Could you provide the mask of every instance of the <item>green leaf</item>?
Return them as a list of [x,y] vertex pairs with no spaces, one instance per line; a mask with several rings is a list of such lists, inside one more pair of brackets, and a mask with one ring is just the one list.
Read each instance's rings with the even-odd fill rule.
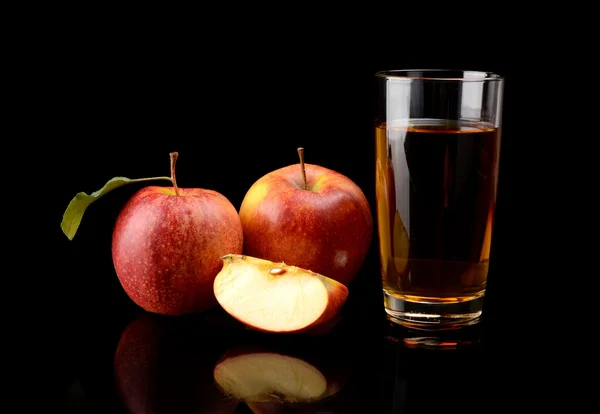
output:
[[89,205],[102,196],[115,189],[127,184],[141,182],[156,180],[166,180],[171,181],[171,177],[157,177],[134,179],[123,177],[114,177],[105,184],[101,189],[96,191],[89,195],[84,192],[80,192],[71,200],[64,213],[61,224],[61,228],[64,234],[71,240],[72,240],[80,224],[83,214]]

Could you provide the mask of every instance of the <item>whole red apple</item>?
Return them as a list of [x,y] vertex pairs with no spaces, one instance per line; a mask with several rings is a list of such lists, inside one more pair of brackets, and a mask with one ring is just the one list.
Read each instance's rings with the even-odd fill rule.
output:
[[126,293],[135,303],[146,311],[167,315],[181,315],[201,312],[217,305],[213,290],[213,283],[222,266],[221,256],[232,253],[242,253],[243,235],[240,219],[236,209],[225,196],[213,190],[194,188],[178,188],[175,179],[175,162],[178,154],[174,152],[171,156],[171,170],[173,187],[148,186],[138,191],[125,205],[117,218],[112,239],[112,258],[117,275]]
[[362,190],[347,176],[322,166],[304,163],[303,148],[299,148],[300,163],[281,168],[264,175],[253,184],[245,195],[239,211],[244,234],[244,254],[277,262],[282,262],[313,271],[347,285],[352,281],[360,269],[370,246],[373,230],[373,222],[369,204]]

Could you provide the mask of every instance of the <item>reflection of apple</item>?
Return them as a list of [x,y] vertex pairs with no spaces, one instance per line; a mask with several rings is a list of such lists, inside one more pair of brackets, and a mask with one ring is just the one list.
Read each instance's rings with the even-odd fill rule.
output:
[[380,142],[385,142],[385,138],[377,140],[378,145],[377,149],[378,153],[376,164],[376,190],[378,227],[382,272],[389,279],[398,279],[399,284],[404,285],[407,281],[407,270],[410,244],[408,234],[396,206],[396,198],[394,172],[391,165],[391,161],[388,156],[386,147],[380,146]]
[[173,187],[148,186],[138,191],[121,210],[114,229],[112,243],[112,257],[117,275],[126,293],[138,305],[147,311],[167,315],[180,315],[201,312],[217,305],[212,288],[214,278],[221,268],[220,255],[242,252],[243,234],[238,213],[228,199],[219,193],[211,190],[195,188],[177,188],[174,172],[176,153],[172,153],[171,163]]
[[214,281],[214,293],[219,303],[228,314],[248,326],[261,331],[287,333],[303,331],[321,326],[338,315],[348,295],[347,286],[314,272],[296,267],[248,256],[231,254],[223,256],[223,268]]
[[382,160],[384,155],[379,155],[376,164],[376,190],[377,212],[377,222],[379,238],[379,250],[381,257],[381,266],[382,274],[386,275],[390,272],[393,272],[392,264],[393,258],[392,243],[393,213],[396,207],[391,205],[390,200],[391,199],[389,181],[390,177],[387,174],[387,167],[385,167]]
[[305,164],[301,155],[301,163],[275,170],[258,179],[246,193],[239,211],[244,233],[244,253],[251,256],[302,267],[326,276],[348,286],[360,269],[370,246],[372,235],[372,217],[368,201],[360,188],[349,178],[339,173],[317,165]]
[[406,272],[409,261],[410,245],[408,234],[398,211],[397,210],[394,216],[393,231],[393,237],[392,241],[393,249],[394,262],[396,270],[401,278],[408,278],[408,272]]
[[196,323],[177,325],[178,321],[166,320],[158,315],[144,313],[128,325],[121,336],[115,355],[114,363],[116,386],[123,403],[129,412],[137,414],[158,413],[193,413],[230,414],[234,412],[238,402],[221,393],[215,385],[212,373],[214,365],[222,352],[214,341],[205,342],[200,338],[191,337],[190,333],[203,328]]
[[238,400],[244,401],[254,413],[270,414],[280,412],[284,406],[293,406],[299,409],[302,404],[313,404],[333,396],[341,389],[347,380],[347,366],[339,369],[312,363],[296,354],[287,354],[262,350],[246,350],[241,349],[230,351],[222,357],[215,367],[213,373],[215,381],[223,392]]

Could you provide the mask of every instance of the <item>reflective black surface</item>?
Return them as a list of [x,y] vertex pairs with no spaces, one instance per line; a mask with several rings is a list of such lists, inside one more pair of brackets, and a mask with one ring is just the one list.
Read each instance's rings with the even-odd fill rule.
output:
[[[481,404],[488,405],[496,398],[503,398],[503,391],[489,382],[500,372],[492,359],[493,350],[487,349],[481,329],[474,329],[469,333],[433,346],[424,343],[422,332],[410,332],[381,320],[369,322],[344,319],[328,334],[315,336],[281,335],[277,336],[247,331],[218,310],[202,317],[168,318],[141,312],[132,313],[132,318],[105,325],[103,330],[90,326],[87,332],[79,332],[78,348],[70,357],[70,366],[61,388],[61,395],[69,412],[202,413],[249,413],[246,402],[237,400],[236,396],[253,401],[271,401],[265,412],[288,412],[321,413],[420,412],[431,410],[478,412]],[[235,384],[223,391],[214,367],[232,357],[231,368],[237,376]],[[244,372],[256,366],[235,365],[240,355],[254,357],[269,372]],[[321,382],[323,376],[327,381],[327,390],[323,395],[319,384],[315,385],[318,391],[311,396],[311,381]],[[298,361],[311,366],[303,371],[297,365]],[[296,402],[303,399],[319,399],[313,402]],[[263,382],[264,391],[255,390]]]
[[[54,338],[61,357],[54,360],[54,373],[61,376],[53,382],[58,407],[70,413],[250,413],[252,407],[256,413],[363,413],[484,412],[494,407],[510,407],[519,391],[511,377],[520,350],[511,343],[511,330],[495,307],[495,295],[490,294],[489,309],[479,324],[459,330],[439,333],[406,329],[386,319],[382,305],[380,288],[373,270],[377,263],[372,254],[354,284],[339,321],[327,333],[283,335],[256,332],[245,327],[230,317],[219,307],[203,314],[180,317],[169,317],[147,313],[136,306],[122,291],[113,272],[98,273],[98,268],[110,266],[99,264],[79,281],[80,295],[71,297],[72,310],[65,310],[65,319],[58,326],[62,331]],[[86,260],[98,253],[80,253],[79,260]],[[102,276],[104,284],[94,284]]]

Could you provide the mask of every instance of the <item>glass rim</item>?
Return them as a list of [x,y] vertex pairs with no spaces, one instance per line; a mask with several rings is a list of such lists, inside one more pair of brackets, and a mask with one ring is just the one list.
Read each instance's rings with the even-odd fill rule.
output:
[[478,70],[448,69],[392,69],[390,70],[381,70],[376,72],[375,75],[380,78],[388,78],[409,80],[442,81],[480,82],[504,81],[504,77],[497,73],[493,72]]

